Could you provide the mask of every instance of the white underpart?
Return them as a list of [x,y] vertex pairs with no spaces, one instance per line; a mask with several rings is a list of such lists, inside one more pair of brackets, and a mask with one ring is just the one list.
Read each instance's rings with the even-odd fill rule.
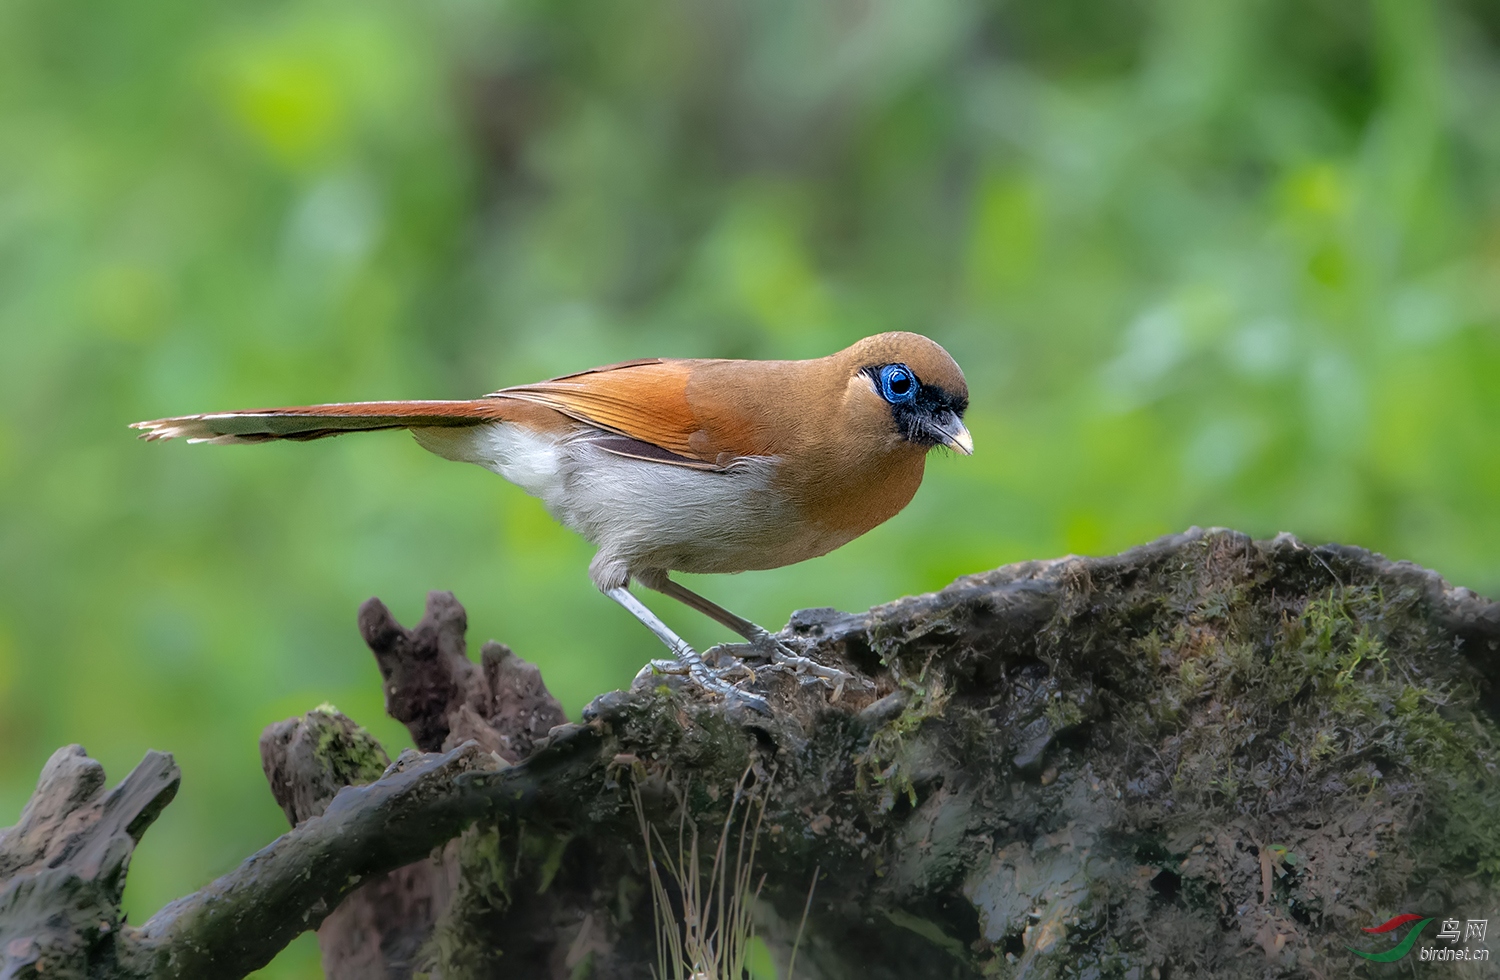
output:
[[741,459],[724,472],[706,471],[619,456],[592,444],[587,428],[562,437],[539,435],[515,424],[491,423],[467,428],[414,428],[412,433],[423,447],[447,459],[482,465],[540,499],[557,520],[599,548],[589,573],[601,591],[625,584],[631,576],[671,570],[694,572],[731,572],[784,565],[780,553],[795,546],[791,506],[771,486],[778,460],[764,456]]

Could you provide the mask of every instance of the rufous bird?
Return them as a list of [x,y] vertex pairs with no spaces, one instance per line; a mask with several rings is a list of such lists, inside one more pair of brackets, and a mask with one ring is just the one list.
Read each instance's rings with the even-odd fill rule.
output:
[[598,547],[589,569],[594,584],[648,627],[701,687],[765,710],[763,701],[730,685],[628,590],[631,580],[685,603],[734,631],[776,667],[812,674],[839,691],[848,675],[797,655],[767,631],[673,581],[668,572],[727,573],[779,567],[826,554],[891,518],[909,503],[921,482],[928,451],[942,445],[968,456],[974,447],[963,421],[968,392],[962,370],[940,345],[916,333],[894,332],[868,337],[837,353],[811,360],[644,359],[504,389],[473,400],[361,402],[201,414],[134,423],[146,440],[179,438],[214,444],[316,439],[360,430],[409,429],[421,446],[447,459],[481,465],[542,500],[553,517]]

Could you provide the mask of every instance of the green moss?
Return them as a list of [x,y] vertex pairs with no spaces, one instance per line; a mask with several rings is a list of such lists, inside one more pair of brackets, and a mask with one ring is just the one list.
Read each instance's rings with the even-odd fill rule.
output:
[[492,939],[498,924],[511,906],[513,861],[503,846],[504,837],[499,827],[492,825],[485,827],[471,827],[459,840],[459,886],[452,903],[440,918],[420,958],[433,965],[435,974],[455,980],[467,980],[491,975],[503,956],[503,950]]
[[[1179,625],[1166,641],[1156,629],[1134,642],[1134,651],[1155,670],[1160,686],[1149,705],[1135,710],[1133,737],[1167,764],[1176,823],[1212,814],[1256,816],[1272,813],[1362,814],[1357,825],[1379,817],[1387,829],[1356,834],[1355,850],[1367,860],[1384,860],[1393,847],[1423,875],[1464,871],[1491,878],[1500,873],[1500,757],[1495,722],[1477,709],[1478,700],[1447,652],[1429,636],[1414,597],[1388,595],[1378,585],[1338,584],[1313,594],[1301,607],[1270,623],[1253,615],[1255,606],[1216,612],[1212,622],[1195,620]],[[1306,869],[1276,863],[1292,892]]]
[[[1010,792],[1004,835],[995,841],[1037,841],[1066,821],[1075,831],[1096,818],[1119,831],[1133,872],[1120,878],[1092,877],[1112,922],[1139,922],[1147,937],[1128,959],[1135,964],[1201,955],[1203,934],[1222,928],[1224,909],[1233,910],[1249,944],[1270,921],[1309,954],[1341,956],[1346,933],[1368,923],[1369,910],[1426,901],[1473,902],[1500,877],[1500,734],[1473,686],[1471,662],[1433,620],[1426,596],[1401,581],[1313,560],[1299,573],[1306,551],[1284,550],[1274,565],[1247,551],[1237,557],[1226,538],[1205,538],[1199,558],[1121,582],[1099,574],[1036,633],[1045,682],[1024,665],[1006,676],[1009,689],[987,709],[1008,745],[1024,745],[1037,726],[1026,699],[1054,684],[1040,713],[1054,733],[1076,726],[1080,735],[1047,748],[1046,772],[1058,772],[1055,786],[1017,781],[982,792]],[[1091,941],[1072,950],[1075,965],[1104,963],[1103,946]],[[1071,772],[1082,775],[1088,794],[1058,793]],[[1270,902],[1263,899],[1262,853],[1269,858]]]
[[379,778],[390,764],[389,758],[377,740],[330,704],[325,702],[304,716],[307,724],[316,730],[315,755],[321,763],[343,783],[352,785],[371,782]]
[[929,720],[943,718],[950,699],[949,689],[944,674],[924,665],[917,677],[899,681],[909,700],[900,714],[872,733],[865,749],[855,760],[856,788],[863,793],[872,785],[880,787],[879,806],[882,812],[892,809],[897,798],[905,796],[913,807],[918,803],[915,785],[911,777],[913,749],[912,740]]
[[[622,728],[617,734],[621,751],[629,752],[646,745],[647,759],[652,754],[673,759],[675,764],[695,767],[695,775],[706,785],[732,785],[742,772],[749,757],[749,745],[746,732],[730,722],[720,713],[683,702],[670,692],[656,692],[626,716]],[[709,767],[700,772],[696,767]]]
[[[784,916],[801,908],[800,879],[815,862],[848,906],[825,913],[876,925],[882,943],[941,975],[1149,977],[1152,966],[1244,979],[1293,974],[1313,962],[1328,976],[1345,975],[1344,947],[1375,910],[1432,902],[1477,908],[1500,868],[1498,733],[1469,680],[1471,663],[1434,621],[1425,597],[1406,593],[1401,578],[1323,565],[1299,547],[1242,559],[1223,535],[1205,541],[1192,561],[1180,556],[1114,579],[1102,563],[1041,622],[993,634],[995,645],[945,645],[926,634],[873,640],[904,698],[902,711],[876,728],[858,714],[820,708],[760,762],[783,769],[767,811],[767,891]],[[609,719],[601,759],[625,757],[654,821],[673,827],[683,799],[691,821],[718,827],[735,780],[761,740],[686,699],[657,692]],[[513,916],[534,902],[527,889],[567,890],[569,877],[555,874],[567,840],[527,828],[501,851],[512,872]],[[597,906],[621,943],[650,905],[639,899],[639,866],[623,864]],[[605,793],[579,788],[590,821],[611,820],[621,784],[605,780]],[[958,881],[971,904],[947,901]],[[975,900],[985,882],[996,902]],[[578,829],[580,848],[599,831]]]
[[542,838],[544,847],[539,855],[539,864],[537,894],[543,894],[547,892],[561,867],[563,855],[571,839],[571,835],[559,834]]
[[1072,728],[1084,721],[1085,715],[1082,707],[1076,700],[1058,696],[1049,701],[1043,713],[1053,732],[1060,732]]

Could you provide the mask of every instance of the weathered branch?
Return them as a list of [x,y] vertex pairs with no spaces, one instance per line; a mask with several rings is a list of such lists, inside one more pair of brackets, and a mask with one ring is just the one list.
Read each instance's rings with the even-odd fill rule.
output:
[[43,769],[35,791],[16,826],[0,832],[0,979],[64,975],[89,963],[98,947],[107,946],[122,926],[119,904],[130,857],[144,832],[176,794],[181,775],[169,755],[152,752],[113,790],[103,793],[105,771],[78,746],[73,744],[56,751]]
[[[435,750],[472,742],[510,763],[520,762],[551,731],[566,723],[564,711],[543,685],[539,671],[496,642],[484,643],[478,668],[466,656],[466,613],[449,592],[432,592],[422,621],[409,630],[400,626],[377,598],[367,601],[360,610],[359,626],[381,669],[388,713],[407,724],[418,745]],[[317,928],[328,980],[357,980],[374,975],[403,976],[412,974],[437,922],[457,894],[460,874],[458,849],[450,844],[430,857],[365,879]],[[337,710],[327,707],[269,727],[260,740],[263,764],[273,792],[293,826],[322,813],[341,787],[377,779],[389,762],[377,742]]]
[[528,812],[549,780],[562,779],[559,769],[588,766],[587,745],[594,739],[588,729],[574,728],[564,733],[560,743],[532,766],[508,767],[472,742],[441,754],[407,756],[373,784],[342,789],[320,816],[310,818],[249,859],[239,868],[192,895],[168,905],[126,938],[124,959],[130,971],[150,977],[233,977],[262,967],[299,932],[315,927],[364,879],[416,861],[478,819]]
[[[597,699],[580,725],[564,726],[534,671],[494,644],[476,666],[463,653],[463,611],[449,595],[433,594],[424,623],[405,631],[374,601],[361,610],[360,626],[380,662],[389,708],[431,754],[408,754],[368,785],[384,758],[366,734],[328,708],[269,729],[261,747],[274,791],[296,827],[229,875],[124,932],[104,908],[105,931],[75,920],[0,915],[6,979],[47,962],[47,976],[228,977],[243,975],[358,888],[347,927],[323,947],[332,975],[644,978],[655,956],[632,784],[657,828],[717,827],[744,772],[766,804],[758,871],[766,875],[758,929],[783,961],[815,866],[822,872],[798,966],[799,979],[1007,976],[1342,976],[1353,968],[1348,946],[1376,948],[1359,930],[1401,911],[1500,919],[1494,880],[1500,872],[1500,728],[1500,607],[1429,572],[1357,550],[1194,530],[1109,558],[1024,562],[856,615],[816,609],[796,614],[783,639],[872,683],[830,704],[822,687],[766,671],[755,683],[773,708],[769,718],[725,710],[665,676]],[[103,773],[79,755],[50,766],[20,825],[0,836],[0,909],[50,908],[65,895],[45,875],[70,874],[102,909],[114,900],[129,848],[170,793],[159,758],[120,800],[109,847],[66,843],[97,809]]]
[[375,656],[383,679],[388,715],[406,724],[418,748],[433,752],[472,740],[512,762],[529,755],[533,745],[554,727],[567,721],[564,711],[546,689],[536,667],[514,656],[507,646],[491,641],[483,645],[479,666],[466,655],[466,612],[450,592],[430,592],[424,618],[409,631],[399,625],[378,598],[363,603],[358,618],[360,632]]

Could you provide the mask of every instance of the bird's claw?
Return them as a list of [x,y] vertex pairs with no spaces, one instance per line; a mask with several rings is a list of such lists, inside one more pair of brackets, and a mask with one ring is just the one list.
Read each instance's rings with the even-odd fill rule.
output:
[[742,679],[754,682],[757,678],[756,671],[743,661],[720,646],[709,650],[705,657],[713,659],[713,665],[710,669],[720,678],[725,678],[737,674],[743,675]]
[[762,697],[746,691],[724,678],[738,672],[749,676],[745,679],[754,681],[755,672],[737,658],[730,658],[732,663],[724,665],[721,657],[719,666],[711,667],[703,663],[690,665],[674,659],[653,659],[644,670],[659,675],[663,674],[683,677],[704,690],[724,698],[726,703],[741,703],[760,714],[769,716],[771,712],[768,704]]
[[804,683],[820,683],[831,690],[830,703],[839,700],[846,685],[856,679],[846,671],[819,663],[798,653],[780,638],[768,632],[762,631],[747,641],[747,645],[752,653],[769,661],[767,669],[789,671],[801,678]]
[[725,679],[731,676],[742,675],[739,680],[745,682],[754,682],[757,678],[755,671],[738,658],[721,652],[714,667],[710,668],[705,665],[705,670],[712,676],[713,686],[700,680],[705,688],[721,694],[729,704],[738,700],[758,713],[769,716],[771,712],[768,704],[763,698],[745,690],[737,684]]
[[[694,679],[703,689],[719,695],[724,698],[726,704],[742,703],[758,713],[767,716],[772,715],[769,706],[765,699],[723,679],[722,674],[718,671],[710,670],[705,667],[704,672],[701,676],[694,672]],[[733,667],[724,672],[733,671]]]

